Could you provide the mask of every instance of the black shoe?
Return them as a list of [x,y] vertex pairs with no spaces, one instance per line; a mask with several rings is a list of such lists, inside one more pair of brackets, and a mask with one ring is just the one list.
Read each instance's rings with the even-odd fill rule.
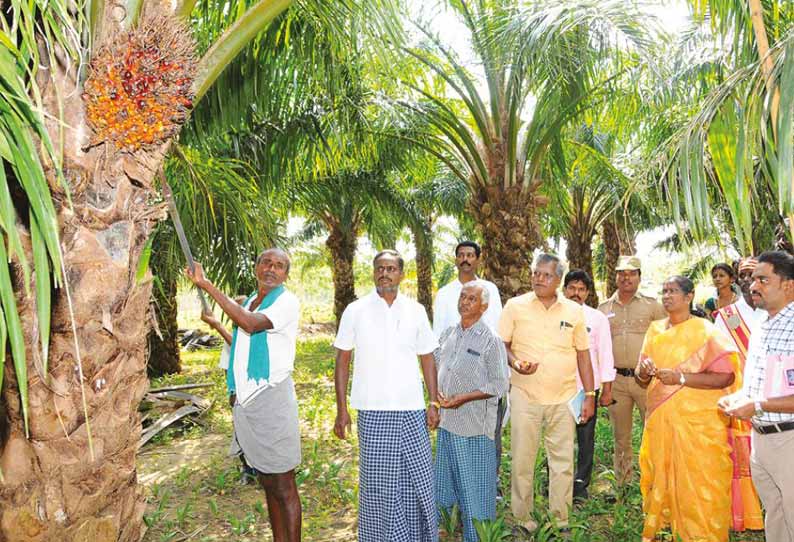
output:
[[588,499],[588,491],[587,487],[582,480],[575,480],[573,490],[573,499],[574,503],[580,503]]

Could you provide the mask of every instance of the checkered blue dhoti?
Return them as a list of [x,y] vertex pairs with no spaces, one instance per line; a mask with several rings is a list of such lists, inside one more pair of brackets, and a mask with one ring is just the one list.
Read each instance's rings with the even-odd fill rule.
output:
[[424,411],[363,411],[358,412],[358,431],[360,450],[360,473],[358,542],[438,542],[438,521],[434,495],[431,446]]
[[466,437],[456,435],[439,427],[437,440],[435,482],[439,508],[448,509],[457,504],[463,521],[465,542],[477,542],[479,539],[474,528],[473,520],[496,519],[496,458],[495,441],[485,436]]

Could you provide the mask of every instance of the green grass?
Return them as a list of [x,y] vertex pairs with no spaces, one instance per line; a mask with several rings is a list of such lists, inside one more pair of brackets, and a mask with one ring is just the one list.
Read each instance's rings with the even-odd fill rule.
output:
[[[144,481],[157,474],[157,482],[145,482],[147,498],[146,520],[149,530],[144,538],[146,542],[174,540],[219,541],[271,540],[263,491],[255,485],[240,485],[239,463],[226,455],[231,427],[231,418],[226,396],[223,373],[216,368],[219,351],[183,353],[183,373],[153,381],[152,386],[193,382],[210,382],[213,386],[195,391],[214,402],[200,424],[165,431],[143,450],[139,462],[139,475]],[[294,375],[299,402],[303,458],[297,477],[303,508],[303,539],[310,542],[355,540],[358,472],[357,440],[355,430],[349,441],[340,441],[332,435],[335,412],[333,377],[334,355],[328,335],[299,340]],[[590,500],[572,510],[570,540],[580,542],[632,542],[641,540],[642,521],[641,496],[636,478],[623,493],[616,490],[612,468],[613,439],[605,408],[598,411],[595,466]],[[509,426],[505,433],[500,478],[504,499],[498,503],[499,520],[504,524],[481,526],[488,540],[528,540],[513,534],[515,521],[509,511],[511,463]],[[541,527],[532,540],[538,542],[563,539],[543,511],[548,510],[545,454],[541,450],[536,467],[535,488],[535,518]],[[764,541],[763,534],[745,533],[730,539],[734,541]],[[460,527],[442,537],[442,542],[461,541]],[[634,438],[635,449],[639,448],[640,428],[636,422]],[[456,522],[448,518],[445,528],[452,530]],[[661,534],[658,540],[673,541],[669,534]],[[181,449],[190,445],[192,451],[182,454]],[[616,502],[610,502],[609,496],[617,496]],[[500,538],[500,533],[508,533],[506,538]]]

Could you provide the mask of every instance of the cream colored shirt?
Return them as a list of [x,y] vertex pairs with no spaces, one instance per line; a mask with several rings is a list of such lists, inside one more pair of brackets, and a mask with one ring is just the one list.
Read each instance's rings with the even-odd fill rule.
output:
[[663,319],[667,317],[666,311],[656,299],[637,292],[625,306],[618,299],[618,293],[616,292],[610,298],[599,305],[599,310],[604,313],[609,321],[612,340],[612,348],[615,368],[634,369],[637,365],[646,332],[652,321]]
[[569,400],[577,393],[577,351],[586,351],[589,347],[589,340],[582,306],[561,296],[547,309],[533,292],[509,299],[503,310],[499,325],[499,334],[504,341],[511,343],[511,350],[520,361],[539,363],[537,371],[531,375],[522,375],[511,368],[511,385],[525,394],[530,403],[545,405],[560,404]]

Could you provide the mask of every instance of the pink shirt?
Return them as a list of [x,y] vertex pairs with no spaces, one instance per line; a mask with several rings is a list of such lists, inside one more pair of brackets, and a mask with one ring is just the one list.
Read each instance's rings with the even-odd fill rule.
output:
[[[594,379],[594,389],[599,390],[602,382],[614,382],[616,374],[612,349],[612,342],[609,321],[603,313],[586,305],[582,305],[585,316],[585,321],[588,331],[590,345],[589,347]],[[579,390],[584,389],[577,370],[577,383]]]

